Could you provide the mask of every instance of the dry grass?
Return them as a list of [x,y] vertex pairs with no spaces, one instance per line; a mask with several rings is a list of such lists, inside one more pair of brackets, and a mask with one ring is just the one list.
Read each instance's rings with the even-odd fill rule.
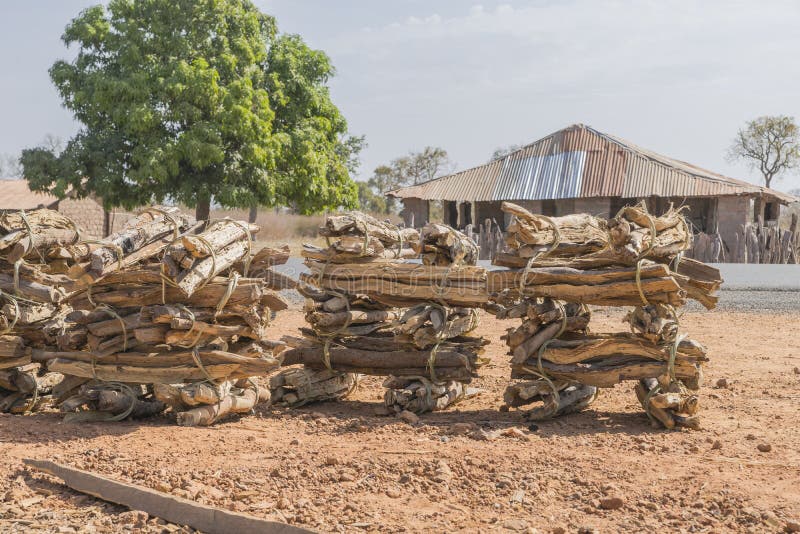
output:
[[[257,216],[256,223],[261,229],[256,236],[256,241],[258,248],[283,244],[289,244],[292,256],[298,256],[304,242],[324,247],[325,240],[317,236],[318,228],[324,224],[325,215],[314,215],[310,216],[286,213],[271,209],[260,209]],[[211,217],[216,218],[230,217],[239,220],[248,220],[249,210],[223,210],[212,210]],[[396,215],[372,214],[380,219],[388,218],[397,224],[401,219]]]

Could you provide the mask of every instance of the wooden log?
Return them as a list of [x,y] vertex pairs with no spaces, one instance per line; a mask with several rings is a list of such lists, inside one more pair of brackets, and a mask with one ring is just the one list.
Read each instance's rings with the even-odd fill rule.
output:
[[136,485],[113,480],[107,477],[68,467],[44,460],[23,459],[27,466],[64,480],[67,486],[75,490],[103,500],[124,506],[134,510],[140,510],[152,516],[161,518],[169,522],[188,526],[193,529],[211,534],[239,533],[288,534],[311,533],[309,530],[285,524],[253,517],[219,508],[212,507]]
[[63,229],[40,227],[35,227],[33,234],[26,232],[24,236],[12,246],[6,256],[6,260],[10,263],[14,263],[19,260],[25,258],[41,258],[50,247],[57,246],[62,246],[74,244],[78,239],[78,234],[75,229]]
[[0,290],[10,294],[17,294],[28,299],[43,303],[58,304],[62,302],[66,297],[66,292],[63,288],[42,284],[38,282],[29,280],[25,276],[21,276],[17,285],[15,286],[13,276],[5,273],[0,272]]
[[[49,369],[56,370],[53,366],[53,361],[72,362],[91,365],[93,361],[98,365],[123,368],[129,367],[142,368],[153,368],[157,373],[161,369],[179,368],[197,366],[195,357],[191,351],[175,351],[160,353],[126,352],[104,355],[94,355],[85,351],[63,352],[54,352],[35,349],[32,353],[32,358],[38,363],[47,363]],[[197,352],[197,356],[204,366],[235,366],[239,372],[247,376],[256,376],[268,374],[280,365],[277,359],[262,351],[256,358],[226,351],[204,349]],[[88,376],[84,374],[71,373],[77,376]],[[181,380],[175,380],[171,383],[181,382]]]
[[0,336],[0,369],[5,369],[19,367],[31,363],[31,356],[29,351],[26,347],[24,340],[20,336],[6,335]]
[[[98,304],[106,304],[116,308],[127,307],[134,303],[143,306],[162,304],[162,289],[161,284],[143,287],[131,286],[93,292],[92,299]],[[288,308],[288,302],[279,294],[265,288],[263,282],[252,279],[240,279],[230,294],[226,308],[241,305],[249,305],[255,302],[259,302],[267,306],[274,311],[280,311]],[[228,291],[228,284],[212,282],[199,289],[192,296],[188,296],[179,289],[167,286],[163,294],[164,301],[174,304],[183,304],[190,307],[207,308],[214,308],[221,302]],[[69,300],[73,306],[84,307],[92,307],[84,296]]]
[[577,412],[590,405],[597,398],[597,388],[593,386],[580,384],[573,384],[566,387],[559,392],[558,398],[551,394],[545,394],[543,397],[543,405],[534,408],[526,413],[526,418],[530,420],[542,420],[548,418],[561,416]]
[[341,215],[329,216],[319,231],[319,235],[327,237],[336,237],[346,235],[366,235],[375,237],[385,244],[392,246],[403,242],[414,248],[418,249],[420,241],[419,232],[412,228],[399,228],[393,224],[381,221],[363,213],[357,212],[350,212]]
[[392,311],[374,310],[362,310],[353,309],[347,311],[332,313],[312,313],[308,315],[307,320],[312,324],[322,328],[327,328],[349,324],[364,324],[397,320],[399,316],[396,312]]
[[315,402],[342,399],[354,390],[358,382],[358,375],[351,373],[341,373],[325,369],[321,370],[303,367],[284,369],[270,378],[269,385],[273,405],[300,406]]
[[257,225],[251,224],[244,221],[236,221],[228,219],[224,219],[213,223],[199,235],[185,235],[182,239],[183,248],[195,258],[205,258],[235,242],[240,241],[247,243],[260,229]]
[[157,207],[158,211],[146,209],[126,224],[122,230],[107,237],[102,241],[109,244],[99,248],[91,253],[89,269],[94,277],[99,277],[109,272],[109,267],[114,264],[118,264],[124,257],[165,236],[179,234],[195,222],[181,213],[179,209],[174,207]]
[[231,413],[246,413],[252,410],[258,402],[266,402],[270,400],[270,389],[260,387],[257,391],[255,387],[251,386],[244,389],[239,394],[229,393],[218,403],[199,407],[177,414],[177,423],[181,426],[209,426],[223,417]]
[[[332,346],[329,349],[331,367],[343,366],[366,367],[379,369],[408,368],[412,367],[425,368],[428,364],[431,351],[407,351],[377,352]],[[323,363],[324,351],[322,347],[299,348],[289,349],[281,353],[283,366],[298,364],[312,365]],[[435,368],[455,367],[474,368],[474,363],[465,355],[457,352],[446,350],[437,350],[435,361]]]
[[192,268],[180,275],[176,281],[177,285],[187,296],[191,297],[204,282],[209,279],[224,271],[230,267],[249,252],[247,242],[235,242],[217,252],[215,257],[207,257],[195,263]]
[[442,265],[447,266],[455,264],[475,265],[479,255],[479,248],[470,237],[446,225],[435,223],[429,223],[421,230],[421,237],[423,244],[423,263],[429,265]]
[[647,396],[649,391],[644,380],[643,380],[635,385],[634,390],[638,400],[642,406],[649,415],[661,423],[666,429],[673,429],[675,426],[675,422],[671,414],[667,410],[653,406],[648,404]]
[[[512,349],[512,365],[522,364],[530,357],[537,354],[540,347],[546,342],[554,338],[562,328],[561,322],[554,322],[543,327],[537,331],[534,335],[527,339],[519,345]],[[567,319],[567,323],[565,331],[576,331],[586,329],[589,323],[589,316],[582,316],[580,317],[571,317]]]
[[[544,360],[541,365],[548,376],[598,387],[611,387],[623,381],[662,376],[668,372],[667,363],[651,360],[632,358],[608,358],[599,362],[584,362],[572,364],[555,364]],[[676,377],[681,380],[691,381],[699,379],[700,371],[697,364],[677,362],[675,367]],[[523,369],[515,367],[512,372],[512,378],[527,378],[528,374]],[[538,364],[534,363],[527,368],[536,369]]]

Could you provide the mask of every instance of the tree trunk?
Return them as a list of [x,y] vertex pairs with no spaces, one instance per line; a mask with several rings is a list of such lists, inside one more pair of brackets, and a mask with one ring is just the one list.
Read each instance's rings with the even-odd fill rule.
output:
[[209,219],[210,213],[210,203],[211,199],[210,195],[206,192],[202,192],[198,194],[195,219],[198,221],[205,221]]
[[248,222],[252,224],[256,222],[257,217],[258,213],[258,206],[255,204],[251,205],[249,212],[248,221]]

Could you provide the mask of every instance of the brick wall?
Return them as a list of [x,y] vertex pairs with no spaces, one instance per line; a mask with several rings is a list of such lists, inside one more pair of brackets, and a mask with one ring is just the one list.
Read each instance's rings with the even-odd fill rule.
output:
[[726,196],[718,198],[717,205],[717,218],[718,230],[729,251],[736,249],[736,235],[740,229],[741,225],[745,224],[751,221],[751,199],[746,197]]
[[87,238],[99,239],[105,236],[104,232],[105,226],[105,213],[102,206],[94,199],[90,197],[81,199],[74,199],[68,198],[60,201],[58,205],[58,211],[68,217],[75,222]]

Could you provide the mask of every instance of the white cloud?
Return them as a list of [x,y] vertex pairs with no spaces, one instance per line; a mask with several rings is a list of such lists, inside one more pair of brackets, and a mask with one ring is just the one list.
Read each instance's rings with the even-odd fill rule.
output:
[[390,148],[396,152],[433,142],[450,147],[463,165],[480,162],[487,154],[475,154],[476,150],[489,151],[492,145],[530,140],[571,122],[583,121],[625,136],[657,150],[742,177],[745,169],[732,168],[723,161],[724,148],[744,119],[767,113],[794,113],[799,109],[794,91],[800,83],[800,2],[784,0],[758,2],[711,0],[570,0],[566,1],[512,2],[500,5],[464,5],[459,12],[415,12],[391,24],[344,33],[325,45],[343,74],[336,91],[358,102],[354,116],[383,117],[399,130],[387,136],[387,142],[406,144]]

